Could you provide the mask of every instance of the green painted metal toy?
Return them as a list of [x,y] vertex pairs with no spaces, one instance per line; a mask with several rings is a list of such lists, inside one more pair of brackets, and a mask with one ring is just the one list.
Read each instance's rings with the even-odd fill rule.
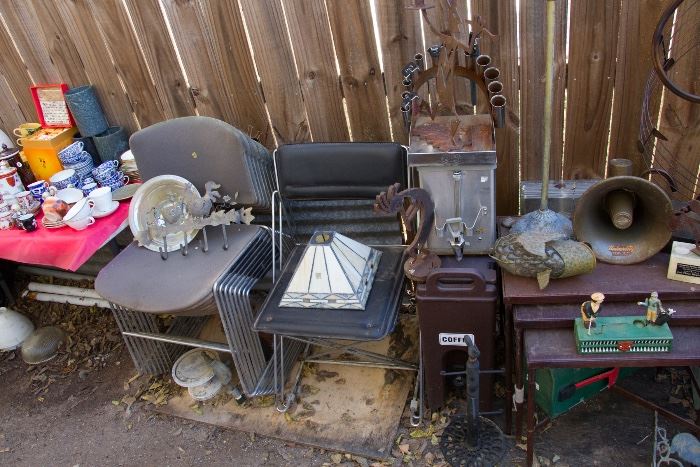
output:
[[652,326],[648,326],[645,320],[637,316],[625,316],[621,317],[600,317],[596,319],[597,326],[589,333],[581,318],[575,319],[575,335],[578,353],[612,353],[667,352],[671,350],[673,340],[673,336],[667,323]]

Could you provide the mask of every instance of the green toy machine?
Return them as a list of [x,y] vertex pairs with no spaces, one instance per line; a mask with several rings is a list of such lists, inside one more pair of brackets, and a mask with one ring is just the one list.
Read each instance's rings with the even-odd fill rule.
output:
[[633,353],[646,352],[667,352],[671,350],[673,337],[667,322],[661,325],[649,324],[642,318],[635,316],[625,316],[621,317],[602,317],[595,320],[596,326],[588,329],[583,323],[581,318],[575,319],[574,328],[578,353],[614,353],[629,352]]

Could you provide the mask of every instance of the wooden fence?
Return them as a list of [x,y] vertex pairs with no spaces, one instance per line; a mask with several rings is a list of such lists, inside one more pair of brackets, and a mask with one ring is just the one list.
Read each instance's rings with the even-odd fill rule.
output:
[[[8,132],[24,121],[37,121],[28,88],[33,83],[95,84],[110,124],[124,126],[130,132],[168,118],[199,114],[222,119],[259,138],[268,147],[295,141],[408,141],[400,113],[401,68],[415,54],[436,42],[416,11],[406,10],[407,0],[1,0],[0,41],[0,125]],[[567,177],[576,172],[604,174],[607,157],[630,157],[642,168],[636,144],[644,83],[651,67],[650,38],[667,0],[557,0],[555,100],[551,177]],[[482,48],[500,69],[511,114],[508,127],[497,131],[499,214],[517,212],[518,180],[540,178],[544,74],[544,0],[453,0],[459,2],[463,18],[480,16],[495,37],[484,37]],[[437,25],[443,13],[436,7],[428,12]],[[466,99],[466,87],[458,95]]]

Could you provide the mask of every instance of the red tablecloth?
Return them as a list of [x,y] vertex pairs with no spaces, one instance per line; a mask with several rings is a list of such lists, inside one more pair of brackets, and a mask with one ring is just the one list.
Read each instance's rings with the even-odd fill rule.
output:
[[76,270],[113,236],[128,217],[129,207],[129,201],[121,201],[118,209],[111,215],[103,218],[97,219],[95,223],[82,231],[77,231],[67,226],[56,229],[46,229],[41,223],[41,210],[38,219],[38,229],[33,232],[26,232],[20,229],[0,230],[0,258],[21,263],[51,266],[72,271]]

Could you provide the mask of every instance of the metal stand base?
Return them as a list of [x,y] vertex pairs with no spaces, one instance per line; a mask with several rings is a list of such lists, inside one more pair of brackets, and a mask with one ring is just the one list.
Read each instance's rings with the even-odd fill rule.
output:
[[466,441],[469,437],[467,416],[459,415],[454,418],[445,430],[440,440],[440,447],[446,461],[453,466],[477,467],[497,465],[503,460],[508,449],[506,438],[498,426],[492,421],[484,417],[480,417],[480,426],[477,446],[470,447]]

